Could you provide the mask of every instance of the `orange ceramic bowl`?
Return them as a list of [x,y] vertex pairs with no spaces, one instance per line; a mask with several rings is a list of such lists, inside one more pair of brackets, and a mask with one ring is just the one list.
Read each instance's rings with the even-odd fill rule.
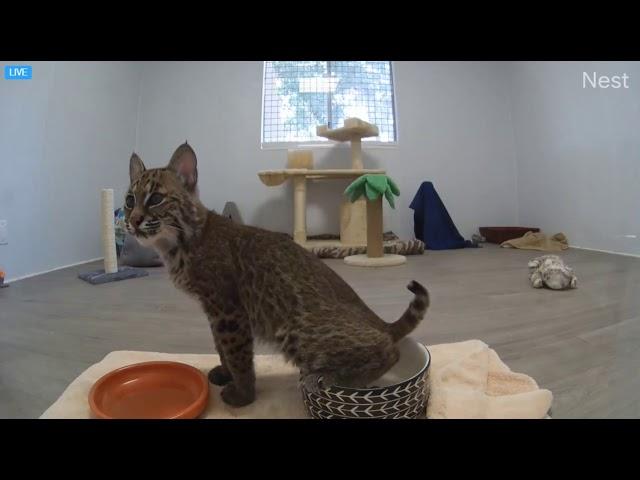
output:
[[110,372],[98,380],[91,389],[89,395],[89,404],[92,412],[96,417],[106,419],[188,419],[197,418],[207,406],[209,391],[208,381],[204,374],[194,367],[182,363],[166,361],[154,361],[129,365]]

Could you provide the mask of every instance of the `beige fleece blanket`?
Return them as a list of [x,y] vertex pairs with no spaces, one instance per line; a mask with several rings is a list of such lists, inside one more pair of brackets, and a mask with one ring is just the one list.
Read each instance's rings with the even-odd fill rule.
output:
[[533,232],[529,231],[522,237],[505,241],[501,245],[502,247],[544,251],[561,251],[569,248],[567,237],[562,233],[558,233],[548,238],[544,233],[538,232]]
[[[432,357],[429,379],[431,383],[431,392],[427,409],[427,417],[434,419],[455,418],[498,419],[539,419],[547,417],[552,401],[552,393],[539,387],[530,376],[513,372],[501,361],[496,352],[478,339],[458,343],[435,345],[428,347]],[[222,402],[219,387],[211,385],[209,405],[201,417],[213,419],[259,419],[308,418],[297,383],[299,374],[295,368],[285,363],[280,355],[260,355],[256,357],[257,399],[252,405],[240,408],[229,407]],[[92,418],[88,405],[87,396],[92,385],[103,375],[114,369],[133,363],[156,360],[177,361],[192,365],[206,373],[211,368],[219,363],[218,355],[174,354],[127,351],[117,351],[109,354],[100,362],[90,367],[71,383],[58,400],[46,410],[40,418],[47,419],[71,418],[76,419]]]

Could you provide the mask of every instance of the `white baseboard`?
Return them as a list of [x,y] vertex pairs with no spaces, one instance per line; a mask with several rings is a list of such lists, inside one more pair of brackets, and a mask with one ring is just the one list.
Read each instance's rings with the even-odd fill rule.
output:
[[617,255],[632,257],[636,258],[640,258],[640,254],[635,254],[619,252],[605,250],[590,248],[571,245],[570,244],[570,248],[578,249],[597,252],[610,254]]
[[[86,260],[40,272],[24,275],[19,277],[9,278],[4,281],[8,284],[17,281],[41,275],[55,271],[76,266],[103,260],[104,257],[95,258]],[[640,254],[635,254],[611,251],[570,245],[570,248],[597,252],[631,257],[636,258],[640,258]]]
[[98,257],[100,258],[95,258],[63,266],[58,267],[48,270],[25,275],[8,279],[5,280],[5,283],[11,283],[16,281],[25,279],[41,275],[59,270],[68,268],[89,263],[105,259],[102,257]]

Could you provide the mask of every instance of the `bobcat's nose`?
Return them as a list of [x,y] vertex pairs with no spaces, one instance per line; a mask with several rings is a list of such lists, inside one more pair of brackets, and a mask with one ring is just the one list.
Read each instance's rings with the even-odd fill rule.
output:
[[139,227],[143,220],[143,216],[141,215],[132,215],[130,218],[130,223],[135,227]]

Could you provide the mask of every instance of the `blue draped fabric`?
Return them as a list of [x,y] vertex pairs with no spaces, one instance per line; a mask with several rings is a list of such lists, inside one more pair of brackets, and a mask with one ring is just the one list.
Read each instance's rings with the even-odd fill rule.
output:
[[409,207],[414,210],[414,231],[416,237],[425,243],[425,248],[433,250],[444,250],[449,249],[472,248],[477,247],[473,243],[463,238],[458,231],[447,210],[431,182],[423,182]]

